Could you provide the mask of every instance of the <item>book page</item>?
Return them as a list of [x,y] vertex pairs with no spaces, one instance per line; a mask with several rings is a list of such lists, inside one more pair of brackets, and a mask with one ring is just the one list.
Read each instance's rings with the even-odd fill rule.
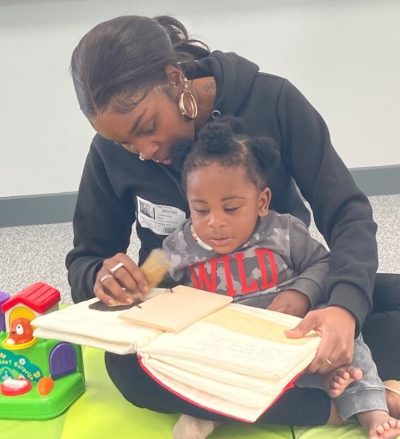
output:
[[[315,336],[311,335],[298,339],[291,339],[285,336],[284,331],[297,325],[302,319],[292,316],[279,314],[278,316],[272,311],[249,307],[244,305],[236,304],[232,305],[212,314],[202,321],[217,325],[236,332],[280,343],[294,345],[304,345],[308,343],[308,339]],[[269,319],[266,321],[266,316]]]
[[191,360],[187,360],[179,358],[172,358],[169,356],[157,355],[157,358],[150,358],[147,356],[142,356],[144,364],[152,366],[161,362],[166,365],[172,366],[171,370],[179,369],[195,375],[203,376],[215,381],[229,384],[241,389],[251,390],[257,393],[264,394],[272,392],[275,387],[280,385],[280,381],[260,378],[239,373],[213,366]]
[[241,393],[237,394],[236,402],[221,398],[217,395],[208,393],[201,389],[188,385],[183,382],[174,379],[151,367],[143,366],[146,372],[156,381],[162,386],[178,396],[191,403],[206,409],[225,416],[231,417],[237,420],[245,422],[255,422],[259,417],[263,413],[268,409],[284,390],[283,385],[281,391],[277,391],[275,396],[270,396],[264,400],[261,406],[257,407],[243,404],[241,398]]
[[285,337],[284,330],[295,326],[300,319],[271,311],[252,308],[245,305],[231,304],[206,318],[189,326],[178,334],[164,333],[139,351],[142,366],[146,372],[177,395],[202,407],[239,419],[253,422],[272,404],[293,380],[314,358],[320,339],[315,333],[295,342]]
[[150,359],[146,361],[142,357],[142,361],[145,366],[166,376],[184,384],[231,402],[237,402],[240,395],[240,403],[246,406],[257,408],[264,407],[272,393],[270,392],[259,392],[258,390],[248,389],[244,387],[239,388],[233,385],[219,381],[218,384],[213,380],[205,376],[192,373],[186,370],[174,367],[157,359]]
[[36,328],[35,333],[34,333],[36,337],[48,339],[53,339],[77,344],[108,351],[121,355],[135,353],[137,346],[129,342],[106,341],[100,338],[92,337],[78,334],[59,332],[42,328]]
[[65,341],[109,350],[110,352],[121,353],[121,345],[124,346],[123,353],[134,352],[140,347],[147,344],[161,333],[161,331],[133,324],[119,318],[119,314],[124,311],[114,310],[103,310],[93,309],[91,306],[99,301],[95,298],[37,317],[31,322],[35,328],[34,335],[38,337],[59,339]]
[[120,314],[121,319],[145,326],[171,332],[177,332],[185,328],[195,322],[228,305],[232,301],[232,297],[227,296],[180,285],[172,289],[172,293],[168,294],[160,295],[144,302]]
[[[159,355],[169,356],[171,365],[175,358],[189,360],[252,376],[273,379],[280,379],[298,368],[299,364],[304,365],[304,359],[315,354],[320,338],[314,335],[304,339],[300,342],[292,343],[284,337],[283,330],[276,322],[271,321],[270,314],[280,314],[264,310],[258,310],[254,325],[252,319],[247,312],[242,312],[241,308],[251,308],[244,305],[230,305],[224,309],[201,321],[193,324],[177,334],[164,333],[139,352],[155,358]],[[271,336],[268,335],[271,327]],[[230,320],[234,316],[234,321]],[[252,312],[252,308],[248,311]]]

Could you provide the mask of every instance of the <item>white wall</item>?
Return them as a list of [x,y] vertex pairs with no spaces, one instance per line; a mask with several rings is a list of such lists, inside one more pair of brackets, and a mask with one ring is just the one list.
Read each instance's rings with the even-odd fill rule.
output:
[[400,72],[400,2],[396,0],[247,0],[243,6],[234,6],[225,0],[205,0],[191,4],[190,0],[148,1],[122,0],[1,0],[0,5],[0,197],[76,191],[87,149],[94,132],[79,111],[68,69],[71,52],[82,35],[98,22],[119,15],[131,13],[146,15],[173,14],[187,25],[190,31],[216,49],[236,51],[258,63],[263,70],[289,78],[310,100],[327,121],[335,145],[349,168],[400,164],[399,132]]

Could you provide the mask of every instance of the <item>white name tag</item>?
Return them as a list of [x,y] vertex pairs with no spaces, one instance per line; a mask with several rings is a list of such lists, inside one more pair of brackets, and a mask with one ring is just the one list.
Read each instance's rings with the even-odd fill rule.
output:
[[178,208],[166,205],[159,205],[143,199],[137,196],[137,219],[142,227],[149,228],[155,233],[161,235],[168,235],[172,233],[185,221],[186,217],[185,212]]

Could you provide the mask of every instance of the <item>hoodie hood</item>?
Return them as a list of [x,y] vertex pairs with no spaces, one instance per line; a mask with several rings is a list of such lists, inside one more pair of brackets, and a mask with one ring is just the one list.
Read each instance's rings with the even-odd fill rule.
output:
[[234,115],[238,113],[242,105],[246,99],[251,89],[255,77],[259,70],[258,66],[252,62],[232,52],[226,53],[219,51],[213,51],[210,55],[202,59],[186,62],[182,66],[188,79],[193,79],[208,76],[214,76],[216,81],[217,91],[214,111],[218,111],[222,115],[229,114]]

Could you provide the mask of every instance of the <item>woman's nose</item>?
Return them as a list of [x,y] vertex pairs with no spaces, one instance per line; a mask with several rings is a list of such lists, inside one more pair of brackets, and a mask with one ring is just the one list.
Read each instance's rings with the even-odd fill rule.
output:
[[138,152],[139,150],[139,155],[144,159],[152,159],[153,157],[159,150],[160,149],[158,145],[154,143],[150,143],[152,144],[142,145],[138,145],[137,148]]

